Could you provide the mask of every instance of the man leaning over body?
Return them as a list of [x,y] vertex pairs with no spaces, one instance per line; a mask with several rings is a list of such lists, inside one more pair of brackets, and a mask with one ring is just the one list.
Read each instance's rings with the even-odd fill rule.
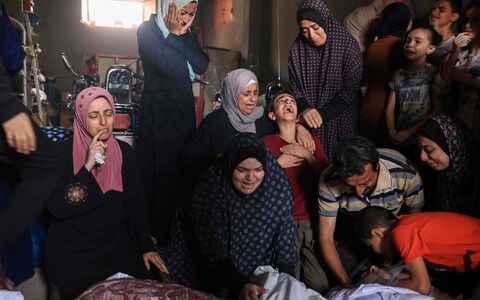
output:
[[[352,239],[353,231],[349,225],[356,213],[368,206],[380,206],[386,208],[396,216],[403,207],[411,213],[419,212],[424,205],[424,198],[422,180],[414,164],[409,161],[400,153],[391,149],[377,149],[372,141],[360,136],[343,138],[335,148],[332,164],[324,170],[320,178],[318,203],[319,215],[319,244],[321,252],[328,266],[336,278],[342,285],[347,287],[351,285],[351,281],[347,273],[353,266],[348,262],[355,253],[348,249],[352,245],[361,243]],[[334,242],[334,234],[337,226],[337,231]],[[340,231],[338,227],[347,230]],[[336,248],[342,248],[341,252]],[[342,255],[346,251],[346,255]]]

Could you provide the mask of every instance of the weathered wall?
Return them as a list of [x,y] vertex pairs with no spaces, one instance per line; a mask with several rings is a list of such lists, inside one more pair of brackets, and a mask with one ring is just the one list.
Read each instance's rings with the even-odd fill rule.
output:
[[[302,0],[233,0],[233,20],[219,25],[217,21],[215,11],[218,0],[201,0],[197,18],[195,23],[204,28],[204,46],[209,47],[235,50],[241,52],[241,66],[250,68],[258,75],[262,88],[269,82],[277,80],[279,65],[282,82],[287,82],[287,57],[289,48],[298,33],[298,29],[295,23],[295,12]],[[34,9],[42,18],[40,26],[34,30],[40,34],[40,45],[43,51],[40,55],[40,61],[43,73],[50,77],[56,77],[62,91],[69,90],[73,79],[65,69],[60,58],[62,52],[67,53],[75,70],[82,71],[84,60],[95,53],[137,56],[136,29],[121,29],[91,28],[84,25],[80,22],[81,12],[81,0],[36,0]],[[371,0],[356,0],[350,1],[326,0],[326,4],[340,21],[351,11],[360,5],[366,4]],[[412,0],[411,6],[417,16],[426,16],[434,0]],[[21,0],[3,0],[8,10],[14,14],[17,18],[21,18]],[[279,5],[280,24],[278,27],[276,17],[277,5]],[[280,61],[278,57],[277,44],[279,45]],[[279,31],[279,40],[277,36],[277,27]]]

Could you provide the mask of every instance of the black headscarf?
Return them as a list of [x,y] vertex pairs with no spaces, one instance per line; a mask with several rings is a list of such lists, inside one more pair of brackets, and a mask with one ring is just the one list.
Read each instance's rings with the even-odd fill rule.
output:
[[379,37],[390,36],[395,36],[400,38],[404,38],[407,30],[408,25],[412,18],[412,14],[409,7],[405,3],[395,2],[397,3],[392,3],[386,6],[382,12],[380,18],[380,24]]
[[443,132],[439,124],[436,120],[432,119],[430,119],[424,123],[421,128],[418,129],[417,134],[420,135],[424,136],[430,139],[440,146],[441,149],[449,156],[450,156],[450,152]]
[[243,161],[249,158],[254,158],[259,161],[262,165],[264,170],[266,171],[266,155],[265,151],[261,148],[256,146],[247,146],[244,147],[233,149],[228,148],[225,152],[222,158],[225,170],[225,174],[232,176],[233,172],[238,165]]
[[[252,133],[239,133],[234,137],[220,159],[204,173],[197,183],[195,191],[191,215],[196,243],[199,253],[204,256],[207,267],[201,270],[201,276],[218,283],[229,289],[231,297],[238,292],[234,283],[241,281],[239,277],[248,280],[258,266],[269,265],[276,267],[283,264],[293,264],[296,260],[296,252],[293,228],[293,197],[287,176],[279,164],[266,147],[261,138]],[[265,173],[262,183],[255,191],[248,195],[240,194],[232,184],[232,173],[235,167],[246,158],[256,158],[263,164]]]
[[302,8],[297,11],[297,17],[296,15],[297,23],[298,24],[299,24],[304,20],[308,20],[317,24],[324,29],[325,33],[327,31],[327,27],[325,20],[320,14],[318,11],[312,8]]

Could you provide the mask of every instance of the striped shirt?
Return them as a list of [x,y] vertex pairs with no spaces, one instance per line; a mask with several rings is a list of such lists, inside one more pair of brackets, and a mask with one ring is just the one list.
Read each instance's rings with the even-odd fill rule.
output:
[[336,217],[339,209],[351,212],[357,212],[366,207],[371,205],[380,206],[389,210],[397,216],[403,203],[410,209],[419,209],[424,206],[424,198],[422,182],[421,178],[413,163],[407,160],[405,156],[394,150],[388,149],[378,149],[379,155],[379,173],[377,183],[374,190],[370,195],[361,197],[357,195],[354,188],[346,184],[338,175],[334,170],[332,164],[323,171],[319,184],[318,209],[321,216]]

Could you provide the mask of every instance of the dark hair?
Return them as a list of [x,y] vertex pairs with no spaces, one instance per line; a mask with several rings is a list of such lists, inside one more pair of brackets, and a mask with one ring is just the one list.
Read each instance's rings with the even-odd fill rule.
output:
[[[460,14],[462,11],[462,9],[463,5],[462,0],[446,0],[448,2],[449,2],[451,7],[452,13],[456,13]],[[444,1],[444,0],[434,0],[435,3],[440,1]]]
[[289,90],[283,89],[272,89],[270,92],[269,97],[268,101],[267,99],[268,107],[267,105],[269,112],[272,112],[274,109],[275,99],[279,96],[283,94],[288,94],[292,96],[295,99],[294,95]]
[[478,0],[471,0],[471,2],[470,0],[464,8],[463,11],[464,14],[466,14],[469,9],[474,8],[480,8],[480,1]]
[[354,230],[357,235],[360,239],[365,240],[370,239],[372,236],[371,231],[376,228],[385,227],[390,228],[397,219],[392,212],[383,207],[377,206],[370,206],[363,209],[358,213],[358,217],[355,224]]
[[280,83],[270,83],[267,87],[265,95],[266,107],[268,109],[270,109],[271,105],[271,103],[275,97],[279,94],[279,92],[283,91],[284,89]]
[[478,0],[472,0],[467,3],[467,4],[463,9],[460,18],[460,29],[458,30],[462,31],[463,30],[463,26],[465,26],[468,22],[466,15],[469,10],[473,8],[477,8],[480,9],[480,1]]
[[410,9],[405,3],[395,2],[386,6],[382,11],[380,17],[380,21],[379,36],[381,37],[388,36],[392,35],[400,38],[404,38],[409,24],[412,18],[412,14]]
[[418,26],[411,29],[411,30],[407,32],[406,36],[407,36],[414,30],[420,29],[425,30],[428,32],[428,39],[431,45],[436,46],[440,43],[441,39],[441,37],[433,28],[429,26],[427,27],[422,26]]
[[379,154],[374,143],[370,140],[361,136],[353,136],[349,137],[346,137],[339,141],[334,149],[333,158],[333,165],[336,172],[343,180],[353,176],[364,174],[366,165],[370,163],[374,169],[378,164],[379,158]]

